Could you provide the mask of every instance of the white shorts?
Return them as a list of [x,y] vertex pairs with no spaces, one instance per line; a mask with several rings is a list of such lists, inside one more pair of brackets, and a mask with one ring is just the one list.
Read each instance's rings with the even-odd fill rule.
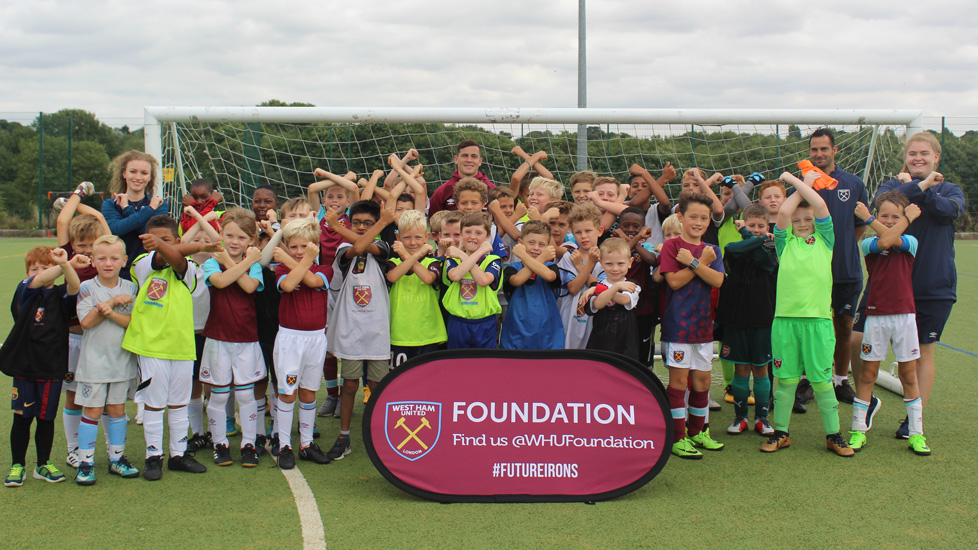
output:
[[326,351],[326,336],[323,330],[303,331],[280,327],[275,342],[273,354],[274,366],[278,384],[278,393],[285,395],[293,395],[297,388],[317,391],[322,380]]
[[667,367],[680,368],[699,371],[704,371],[708,372],[712,370],[713,356],[713,342],[692,344],[690,343],[680,343],[662,342],[662,352],[664,357],[664,361]]
[[77,387],[75,376],[80,357],[82,335],[73,333],[69,333],[68,354],[68,372],[62,385],[62,392],[75,392]]
[[105,383],[101,382],[78,382],[78,387],[75,399],[75,404],[84,407],[103,407],[107,405],[114,405],[125,404],[127,400],[132,400],[139,382],[134,379],[126,381]]
[[136,355],[139,373],[139,383],[135,397],[135,401],[144,403],[147,407],[155,409],[162,409],[167,406],[180,406],[188,404],[191,396],[193,381],[193,360],[172,360],[140,356]]
[[237,385],[244,385],[259,381],[267,376],[267,371],[259,342],[227,342],[206,338],[202,353],[199,378],[201,382],[216,386],[227,386],[233,383]]
[[887,353],[888,345],[892,345],[894,355],[897,362],[908,362],[920,358],[919,345],[915,314],[895,314],[879,316],[867,316],[865,321],[860,358],[865,361],[883,361]]

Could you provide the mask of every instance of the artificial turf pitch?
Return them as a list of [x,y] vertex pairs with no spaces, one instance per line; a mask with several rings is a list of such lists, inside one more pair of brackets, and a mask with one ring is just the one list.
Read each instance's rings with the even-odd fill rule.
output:
[[[957,241],[958,300],[937,351],[937,380],[923,422],[933,456],[917,457],[892,433],[906,412],[899,396],[877,389],[883,404],[865,449],[849,460],[826,451],[817,409],[791,418],[792,447],[768,456],[757,451],[763,438],[754,433],[728,437],[724,430],[733,420],[731,404],[711,416],[712,433],[727,447],[696,462],[672,458],[660,475],[641,489],[617,499],[595,504],[441,504],[418,499],[391,486],[373,467],[361,445],[359,422],[363,408],[358,399],[353,428],[353,454],[326,467],[300,462],[298,466],[313,491],[325,529],[327,548],[672,548],[771,547],[961,548],[978,544],[978,485],[975,481],[978,416],[975,387],[978,344],[973,338],[978,302],[978,241]],[[201,475],[167,472],[159,483],[108,475],[101,432],[96,449],[96,486],[83,488],[73,483],[74,470],[64,465],[65,446],[59,413],[52,461],[70,478],[66,483],[48,484],[30,477],[21,488],[0,488],[0,522],[4,526],[1,547],[66,548],[299,548],[303,543],[297,508],[285,479],[268,456],[254,469],[214,466],[208,452],[196,454],[209,471]],[[53,244],[51,239],[0,239],[0,302],[5,308],[24,272],[23,253],[33,244]],[[143,437],[141,427],[131,422],[126,456],[142,471]],[[0,409],[0,473],[10,468],[7,441],[12,414]],[[317,419],[321,446],[328,449],[338,433],[339,419]],[[839,406],[843,434],[849,426],[851,407]],[[7,314],[0,316],[0,333],[5,336],[13,322]],[[11,379],[0,375],[0,395],[8,395]],[[716,381],[711,394],[720,401],[723,390]],[[719,363],[715,364],[714,381],[719,378]],[[34,459],[32,443],[27,462]],[[233,450],[240,438],[231,438]]]

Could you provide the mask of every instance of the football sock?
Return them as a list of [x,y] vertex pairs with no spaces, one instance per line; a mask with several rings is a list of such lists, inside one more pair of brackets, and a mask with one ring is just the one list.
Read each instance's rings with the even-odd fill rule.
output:
[[69,452],[78,448],[78,430],[81,419],[82,409],[74,410],[63,408],[63,423],[66,441]]
[[340,437],[344,437],[348,439],[349,439],[350,435],[350,430],[341,430],[340,433]]
[[256,399],[256,434],[265,434],[265,419],[267,399],[265,397]]
[[919,397],[914,399],[904,399],[907,412],[909,435],[922,435],[922,402]]
[[199,397],[197,398],[191,398],[191,399],[188,405],[188,414],[191,432],[195,435],[204,435],[203,412],[203,399]]
[[707,420],[707,416],[709,411],[708,404],[708,391],[691,391],[689,398],[689,412],[688,433],[690,437],[697,435],[702,431]]
[[257,433],[258,419],[264,416],[259,417],[258,410],[258,406],[254,396],[254,384],[249,384],[242,386],[235,386],[235,396],[238,403],[240,414],[240,420],[242,435],[241,447],[250,444],[254,445]]
[[127,436],[128,418],[124,415],[117,418],[110,417],[105,426],[106,438],[108,442],[108,453],[110,462],[116,462],[124,455]]
[[10,433],[11,455],[12,464],[17,464],[26,465],[26,454],[30,440],[30,432],[33,419],[29,417],[25,417],[21,414],[14,414]]
[[812,383],[812,385],[825,433],[829,435],[839,433],[840,429],[840,423],[838,415],[839,405],[831,382],[826,381],[824,382]]
[[234,394],[229,391],[228,395],[229,397],[227,402],[225,406],[226,415],[226,419],[234,421],[235,417],[235,398]]
[[[721,360],[721,366],[723,377],[724,383],[724,387],[731,385],[735,377],[735,364],[729,361]],[[723,346],[721,342],[721,350]]]
[[324,366],[324,378],[328,396],[338,397],[339,393],[338,364],[336,356],[328,355],[326,358]]
[[788,432],[789,423],[795,397],[796,388],[801,380],[796,377],[790,378],[779,378],[774,394],[774,401],[776,405],[773,416],[773,426],[776,430]]
[[78,430],[78,441],[79,439],[78,453],[79,461],[85,463],[94,464],[94,454],[98,431],[98,420],[90,418],[83,414],[81,418]]
[[[731,392],[734,398],[735,416],[741,418],[746,418],[748,413],[749,380],[749,376],[743,376],[735,375],[732,382]],[[756,389],[756,380],[755,387]]]
[[37,424],[35,428],[34,439],[37,456],[37,464],[43,465],[49,462],[54,438],[55,425],[54,420],[47,420],[37,419]]
[[316,413],[316,401],[309,403],[304,403],[299,401],[299,411],[298,415],[299,425],[300,447],[304,448],[309,446],[313,439],[313,432]]
[[143,428],[146,445],[146,457],[162,455],[163,425],[164,411],[145,409],[143,413]]
[[682,441],[686,436],[686,423],[685,416],[686,412],[685,397],[685,390],[676,389],[671,387],[667,387],[667,394],[670,406],[671,413],[674,424],[674,437],[675,441]]
[[279,400],[276,406],[276,421],[279,437],[280,447],[291,446],[291,431],[293,420],[294,402],[290,403]]
[[771,383],[769,377],[765,375],[761,377],[755,377],[753,386],[755,402],[755,417],[767,417],[769,413],[769,404],[771,389]]
[[867,428],[866,421],[869,403],[858,398],[854,398],[853,402],[851,431],[866,432]]
[[169,444],[170,456],[181,456],[185,453],[187,444],[189,425],[188,413],[186,405],[175,408],[168,408]]
[[227,432],[227,426],[226,422],[227,418],[226,405],[229,399],[230,393],[230,387],[213,387],[207,404],[208,424],[214,445],[228,445]]

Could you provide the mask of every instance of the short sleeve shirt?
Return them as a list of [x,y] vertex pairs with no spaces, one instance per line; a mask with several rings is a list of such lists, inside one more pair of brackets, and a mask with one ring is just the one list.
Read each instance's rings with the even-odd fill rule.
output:
[[[210,310],[204,330],[204,337],[225,342],[254,342],[258,340],[254,293],[247,293],[235,282],[224,288],[218,288],[212,285],[210,278],[225,271],[216,259],[211,258],[202,265],[205,282],[210,294]],[[249,267],[248,276],[258,281],[257,293],[263,289],[263,280],[262,269],[259,263],[254,263]]]
[[[677,290],[667,289],[667,301],[662,324],[662,341],[676,343],[705,343],[713,341],[713,312],[711,296],[712,287],[699,277],[695,276],[690,282]],[[716,258],[708,267],[724,274],[724,268],[719,247],[714,244],[703,242],[696,244],[687,243],[680,236],[664,242],[660,258],[660,273],[678,272],[688,267],[677,260],[677,255],[680,249],[688,249],[695,258],[699,258],[707,246],[713,247]]]
[[[76,380],[86,382],[104,383],[130,380],[137,375],[135,356],[121,347],[127,329],[108,319],[103,319],[100,323],[84,331],[76,375]],[[104,303],[118,296],[126,295],[132,298],[130,303],[112,308],[118,313],[130,315],[139,288],[131,281],[120,278],[117,285],[111,288],[105,286],[95,277],[82,283],[78,295],[77,311],[79,319],[84,319],[100,303]]]
[[309,287],[301,282],[290,292],[282,291],[281,284],[291,270],[283,264],[278,264],[275,269],[276,285],[281,294],[279,305],[279,323],[281,327],[290,329],[304,331],[325,330],[327,320],[327,307],[329,279],[332,275],[332,266],[316,265],[310,266],[308,271],[322,279],[324,286],[315,288]]

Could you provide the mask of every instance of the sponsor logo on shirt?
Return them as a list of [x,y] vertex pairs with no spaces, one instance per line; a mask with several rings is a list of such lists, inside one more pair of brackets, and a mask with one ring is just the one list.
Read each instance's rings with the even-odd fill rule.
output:
[[360,307],[365,307],[370,303],[372,296],[371,286],[367,285],[353,285],[352,287],[353,297],[355,304]]

